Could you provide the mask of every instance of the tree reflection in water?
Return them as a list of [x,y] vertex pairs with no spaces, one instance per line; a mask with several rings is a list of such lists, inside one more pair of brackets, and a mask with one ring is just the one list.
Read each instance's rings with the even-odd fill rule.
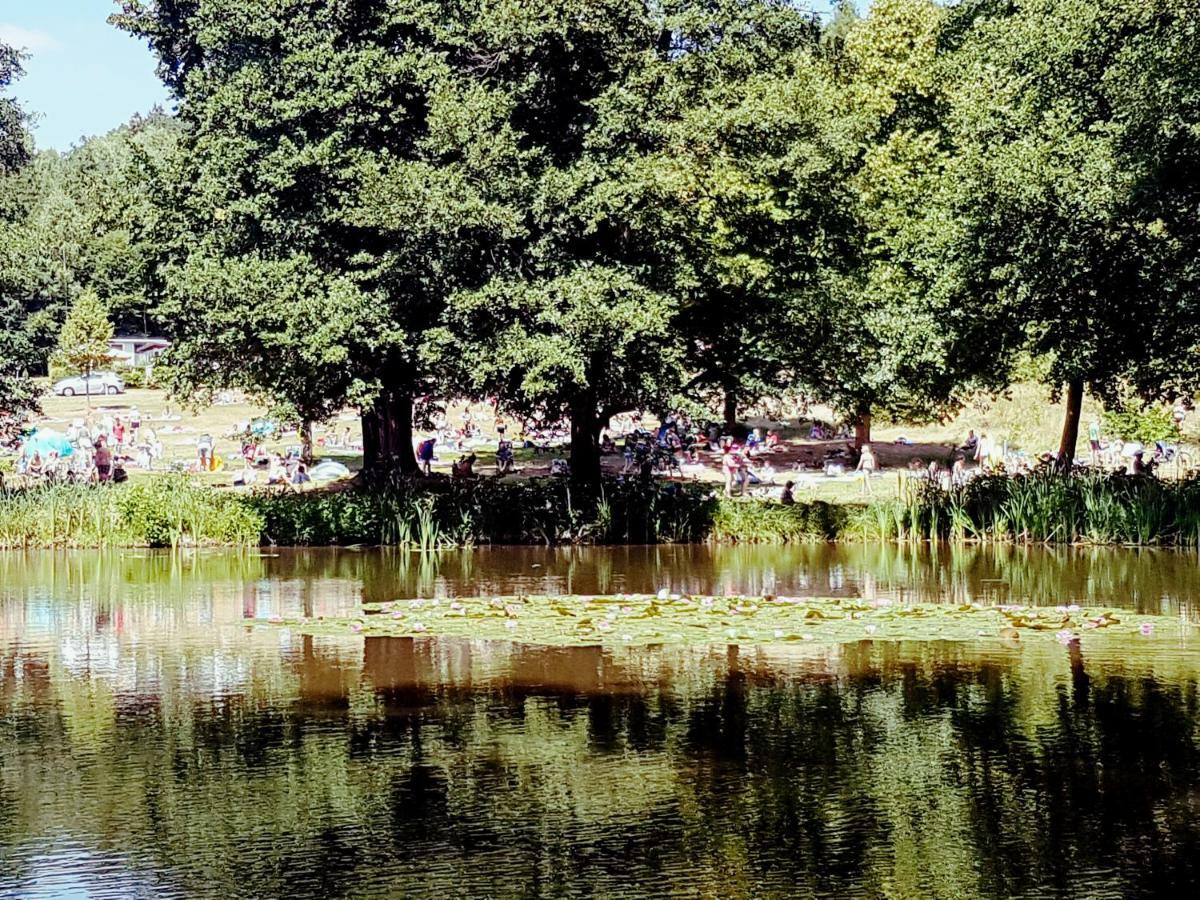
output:
[[981,897],[1014,895],[1183,896],[1200,884],[1200,714],[1194,653],[1136,662],[1088,658],[1058,645],[984,651],[954,645],[861,644],[840,649],[646,649],[624,652],[383,638],[341,641],[297,637],[280,648],[245,630],[231,643],[118,643],[103,667],[66,659],[63,639],[31,646],[16,637],[0,643],[0,894],[31,894],[47,868],[116,893],[139,891],[149,877],[161,895],[527,895],[573,893],[636,895]]

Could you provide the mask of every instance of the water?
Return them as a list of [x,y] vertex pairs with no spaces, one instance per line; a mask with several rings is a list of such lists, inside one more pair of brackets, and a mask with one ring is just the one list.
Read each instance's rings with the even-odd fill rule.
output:
[[693,590],[1105,603],[1198,618],[1200,581],[1196,557],[1166,553],[976,550],[935,553],[894,547],[638,548],[581,551],[491,550],[429,558],[374,552],[0,555],[0,897],[347,896],[1145,897],[1195,895],[1200,876],[1200,658],[1184,646],[1141,659],[1086,656],[1055,644],[1012,648],[937,644],[626,650],[552,649],[479,642],[307,637],[254,624],[271,615],[347,613],[364,600],[424,594],[649,590],[668,585]]

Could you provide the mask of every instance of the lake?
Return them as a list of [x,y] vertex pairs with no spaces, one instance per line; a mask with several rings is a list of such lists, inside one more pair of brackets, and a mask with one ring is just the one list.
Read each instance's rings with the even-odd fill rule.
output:
[[865,642],[842,646],[547,648],[499,642],[304,636],[264,623],[273,616],[351,614],[364,601],[479,594],[681,591],[1112,606],[1200,620],[1200,564],[1195,555],[1150,551],[847,545],[793,547],[507,548],[426,556],[382,551],[0,553],[0,897],[262,896],[1117,897],[1194,896],[1200,885],[1200,660],[1191,646],[1161,648],[1143,658],[1085,655],[1075,646]]

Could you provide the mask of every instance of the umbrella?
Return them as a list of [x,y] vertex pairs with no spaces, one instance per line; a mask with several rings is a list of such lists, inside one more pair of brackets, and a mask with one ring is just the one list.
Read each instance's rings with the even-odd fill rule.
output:
[[31,458],[36,453],[44,458],[55,452],[60,458],[67,458],[74,454],[74,448],[64,434],[48,429],[38,429],[29,436],[22,447],[22,457]]

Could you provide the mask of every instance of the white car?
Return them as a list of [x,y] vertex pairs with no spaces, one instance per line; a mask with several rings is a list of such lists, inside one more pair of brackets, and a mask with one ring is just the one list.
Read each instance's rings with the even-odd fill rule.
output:
[[62,379],[54,384],[52,389],[55,395],[67,397],[86,394],[95,395],[108,394],[112,395],[125,393],[125,383],[113,372],[98,372],[87,375],[83,375]]

